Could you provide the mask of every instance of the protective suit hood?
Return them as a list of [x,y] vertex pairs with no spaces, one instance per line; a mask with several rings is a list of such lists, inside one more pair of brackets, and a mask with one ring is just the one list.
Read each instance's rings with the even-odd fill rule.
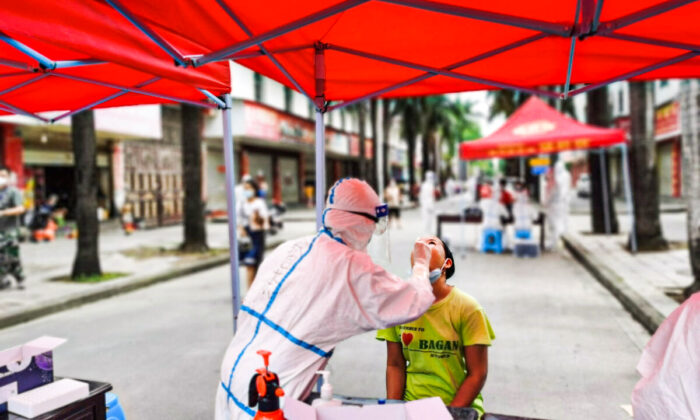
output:
[[364,181],[354,178],[345,178],[337,181],[329,191],[326,207],[323,216],[323,226],[334,236],[353,249],[364,252],[376,228],[376,223],[369,218],[376,217],[377,208],[382,204],[376,192]]

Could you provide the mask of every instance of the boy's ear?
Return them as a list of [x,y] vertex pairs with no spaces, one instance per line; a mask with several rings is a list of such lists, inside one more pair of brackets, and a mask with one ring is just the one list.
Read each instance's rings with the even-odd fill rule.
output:
[[451,267],[452,267],[453,263],[452,259],[448,258],[445,261],[445,268],[448,269]]

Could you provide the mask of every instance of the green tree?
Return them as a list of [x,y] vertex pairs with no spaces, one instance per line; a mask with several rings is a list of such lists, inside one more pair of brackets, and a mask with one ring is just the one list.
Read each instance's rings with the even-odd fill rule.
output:
[[74,159],[75,189],[76,203],[75,208],[78,233],[77,250],[73,265],[71,277],[75,279],[87,276],[98,276],[102,274],[99,255],[99,222],[97,218],[97,195],[98,183],[96,157],[96,140],[93,110],[87,110],[76,114],[71,117],[71,133]]
[[630,168],[634,201],[635,229],[637,236],[637,245],[640,250],[660,250],[667,249],[668,245],[662,234],[660,214],[659,184],[653,121],[654,107],[653,82],[629,82],[630,119],[631,127],[630,162]]
[[681,91],[681,113],[683,120],[682,128],[683,134],[682,141],[683,155],[683,194],[687,199],[687,218],[688,244],[690,264],[694,282],[685,289],[684,293],[686,298],[695,293],[700,291],[700,117],[699,113],[700,103],[700,87],[697,80],[683,81],[683,87]]
[[181,109],[182,133],[182,151],[184,198],[184,238],[182,249],[188,252],[203,252],[208,249],[206,237],[205,208],[202,191],[202,147],[203,121],[204,115],[197,106],[183,104]]

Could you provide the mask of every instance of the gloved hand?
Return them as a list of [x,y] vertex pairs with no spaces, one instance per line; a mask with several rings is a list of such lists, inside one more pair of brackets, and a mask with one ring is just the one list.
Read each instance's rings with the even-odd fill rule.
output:
[[428,269],[431,256],[431,249],[429,245],[419,240],[415,242],[413,252],[414,267],[417,266],[422,266]]

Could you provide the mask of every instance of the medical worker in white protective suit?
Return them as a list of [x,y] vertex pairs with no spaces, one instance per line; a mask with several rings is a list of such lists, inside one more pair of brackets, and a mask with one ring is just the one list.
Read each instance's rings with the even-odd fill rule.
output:
[[700,419],[700,292],[692,295],[661,324],[646,346],[636,368],[642,377],[635,387],[632,396],[634,420],[657,420],[661,419],[688,420]]
[[524,187],[517,190],[515,194],[515,202],[513,206],[513,226],[516,231],[522,230],[525,231],[531,231],[536,214],[535,211],[529,201],[528,191]]
[[547,213],[548,245],[549,249],[557,249],[561,235],[566,232],[568,225],[571,183],[571,177],[562,161],[557,161],[554,168],[554,182],[548,194],[546,208]]
[[435,215],[435,174],[431,171],[427,171],[425,174],[425,179],[421,185],[419,195],[419,200],[421,215],[424,225],[424,232],[426,235],[434,233]]
[[427,243],[417,242],[413,249],[415,262],[411,277],[403,280],[375,264],[365,250],[374,233],[386,222],[387,208],[368,184],[358,179],[342,179],[330,189],[323,217],[323,228],[317,235],[284,242],[262,262],[255,280],[242,305],[237,332],[229,345],[222,363],[216,401],[216,419],[250,419],[256,412],[247,406],[249,381],[263,361],[256,351],[264,349],[272,352],[269,369],[278,374],[287,398],[305,399],[315,382],[315,372],[326,365],[336,345],[347,338],[366,332],[412,321],[421,316],[433,304],[434,298],[428,276],[431,251]]

